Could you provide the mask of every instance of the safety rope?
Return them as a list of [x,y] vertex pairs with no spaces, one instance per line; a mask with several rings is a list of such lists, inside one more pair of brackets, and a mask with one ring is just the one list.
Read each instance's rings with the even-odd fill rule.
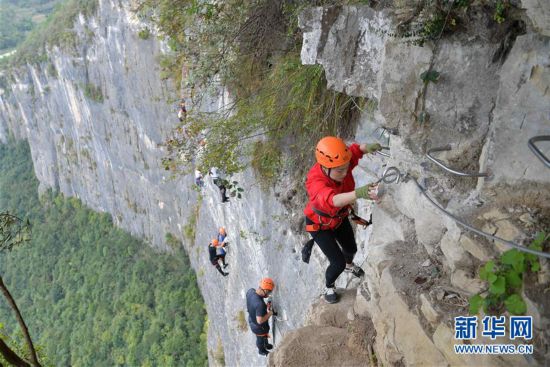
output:
[[413,180],[424,196],[437,208],[446,215],[467,229],[475,233],[485,237],[492,240],[498,241],[506,245],[516,249],[520,251],[532,254],[538,256],[550,259],[550,253],[535,250],[519,245],[515,243],[490,234],[482,231],[470,225],[447,211],[433,200],[426,192],[426,189],[421,186],[414,177]]

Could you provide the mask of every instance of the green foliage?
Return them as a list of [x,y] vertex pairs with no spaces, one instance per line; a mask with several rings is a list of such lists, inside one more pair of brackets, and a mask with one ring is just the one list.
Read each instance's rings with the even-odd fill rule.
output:
[[146,40],[150,38],[151,33],[148,27],[145,27],[145,28],[139,31],[138,33],[138,37],[143,40]]
[[184,225],[183,232],[184,236],[188,239],[191,246],[193,246],[195,242],[196,230],[197,222],[199,217],[202,200],[202,196],[199,195],[198,201],[192,209],[192,211],[189,216],[188,222]]
[[[197,161],[200,171],[207,172],[210,167],[222,167],[225,172],[230,175],[240,171],[249,164],[254,167],[264,183],[269,184],[275,181],[282,159],[281,152],[286,154],[288,158],[286,162],[297,176],[303,173],[313,156],[312,142],[327,134],[335,135],[347,128],[350,129],[363,105],[363,99],[327,90],[324,72],[321,66],[305,66],[300,63],[299,54],[291,53],[278,60],[263,80],[258,81],[254,90],[242,92],[243,96],[235,104],[231,114],[223,115],[200,114],[189,117],[185,126],[176,128],[167,143],[169,155],[164,161],[165,167],[173,171],[191,171],[190,157],[200,157]],[[268,139],[262,143],[254,143],[248,139],[262,135]],[[206,146],[200,146],[199,141],[206,138]],[[265,144],[264,148],[257,144]]]
[[225,179],[220,179],[221,184],[225,187],[228,192],[230,197],[235,197],[239,199],[243,198],[242,197],[242,193],[244,190],[240,187],[238,182]]
[[466,8],[471,4],[472,0],[455,0],[454,2],[454,6],[458,8]]
[[[265,187],[274,182],[283,162],[293,167],[292,171],[299,175],[312,160],[312,141],[324,134],[343,133],[339,127],[352,125],[362,105],[362,99],[328,91],[322,66],[301,66],[299,55],[300,42],[299,35],[301,31],[296,27],[298,13],[305,6],[312,5],[307,1],[245,1],[231,0],[226,2],[177,0],[146,0],[141,10],[141,16],[153,18],[163,35],[169,38],[173,54],[160,60],[163,78],[172,78],[179,84],[184,66],[189,69],[189,78],[184,81],[188,89],[204,93],[192,96],[196,104],[207,94],[213,92],[219,83],[228,86],[236,102],[218,114],[190,112],[184,124],[176,127],[172,136],[166,142],[169,152],[163,163],[166,169],[176,173],[188,173],[194,168],[192,163],[195,158],[199,171],[207,172],[210,167],[219,167],[229,176],[252,165]],[[263,136],[264,144],[274,149],[262,148],[254,137]],[[319,1],[317,5],[330,2]],[[291,156],[292,160],[282,159]]]
[[429,19],[424,22],[422,30],[420,34],[422,38],[427,39],[436,39],[443,31],[445,24],[445,14],[441,12],[435,12]]
[[440,77],[440,73],[434,70],[429,70],[422,73],[421,73],[420,77],[423,82],[426,83],[430,82],[437,83]]
[[27,62],[42,62],[47,60],[46,52],[46,48],[55,45],[67,48],[76,47],[75,43],[76,39],[73,29],[75,17],[79,14],[89,17],[95,13],[97,5],[97,0],[66,0],[57,6],[54,12],[43,22],[33,29],[23,42],[18,48],[18,52],[14,55],[13,60],[14,64],[19,64]]
[[[518,315],[526,313],[526,305],[520,294],[523,286],[524,274],[528,271],[536,272],[540,270],[540,263],[537,256],[519,251],[516,249],[511,249],[503,253],[497,261],[489,261],[482,266],[479,271],[479,275],[480,279],[487,281],[489,286],[486,298],[479,294],[474,295],[469,301],[471,314],[477,314],[482,307],[487,312],[501,312],[503,307],[512,314]],[[541,251],[545,242],[550,236],[541,231],[528,247],[531,249]]]
[[484,298],[482,297],[478,294],[477,294],[469,298],[469,310],[470,314],[477,314],[484,303]]
[[275,184],[281,165],[281,149],[271,141],[266,142],[262,141],[258,141],[253,144],[253,149],[251,163],[252,168],[254,169],[260,179],[261,186],[265,189]]
[[[30,244],[0,256],[0,268],[6,285],[10,288],[36,342],[43,346],[43,350],[58,366],[113,366],[117,365],[140,366],[205,366],[207,362],[204,331],[205,315],[204,305],[186,254],[178,251],[175,255],[154,252],[148,245],[113,226],[110,216],[88,210],[80,201],[47,192],[39,199],[37,193],[38,182],[34,176],[28,145],[24,143],[0,145],[0,206],[21,217],[28,217],[34,226]],[[0,320],[5,326],[5,335],[10,335],[22,345],[20,337],[14,334],[16,322],[5,304],[0,303]]]
[[7,251],[11,251],[14,247],[22,244],[30,240],[31,226],[29,220],[24,220],[8,212],[2,212],[0,215],[0,252]]
[[512,294],[504,300],[504,303],[506,308],[511,314],[518,315],[524,314],[527,310],[526,304],[525,303],[521,296],[517,294]]
[[[0,337],[10,348],[13,351],[19,356],[24,359],[28,361],[30,360],[30,353],[28,349],[27,345],[24,341],[23,333],[19,330],[13,337],[7,334],[4,324],[0,323]],[[38,359],[42,367],[54,367],[55,365],[50,359],[47,355],[45,355],[43,346],[33,343]],[[6,366],[10,365],[3,357],[0,353],[0,365]]]
[[400,38],[409,44],[422,46],[428,41],[433,41],[439,38],[444,34],[453,32],[459,28],[458,25],[469,21],[467,11],[473,0],[431,0],[419,2],[412,17],[400,23],[395,30],[374,29],[374,32],[396,38]]
[[46,15],[52,12],[55,4],[59,3],[59,0],[26,0],[22,1],[14,0],[2,0],[0,8],[0,54],[4,53],[10,49],[17,47],[24,39],[30,30],[45,19]]
[[17,12],[18,9],[14,6],[8,4],[6,5],[2,4],[0,8],[0,54],[3,53],[9,49],[16,47],[24,38],[27,32],[32,29],[33,23],[29,18],[20,16]]
[[172,233],[166,233],[165,238],[165,240],[167,244],[172,250],[176,251],[181,250],[182,246],[182,244],[180,240],[175,237]]
[[506,19],[505,17],[507,9],[509,6],[509,4],[507,0],[498,0],[496,3],[494,12],[493,17],[494,20],[499,24],[503,23]]
[[83,93],[85,97],[98,103],[103,103],[104,99],[100,86],[95,86],[95,85],[91,83],[87,83],[82,86],[83,90]]

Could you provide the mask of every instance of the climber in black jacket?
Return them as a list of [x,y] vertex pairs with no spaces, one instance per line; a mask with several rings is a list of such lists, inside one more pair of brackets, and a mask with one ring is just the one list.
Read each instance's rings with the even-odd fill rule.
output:
[[267,356],[273,345],[268,343],[268,337],[270,328],[269,323],[269,319],[271,316],[276,314],[272,308],[270,303],[266,304],[263,299],[269,297],[275,286],[274,281],[270,278],[263,278],[260,283],[259,288],[256,289],[252,288],[248,290],[246,294],[247,306],[247,310],[249,315],[248,320],[251,331],[256,335],[256,343],[260,355]]
[[[216,247],[219,243],[218,239],[213,239],[208,245],[210,261],[216,268],[223,276],[227,276],[229,273],[223,271],[219,263],[220,257],[217,253],[217,249]],[[224,262],[224,268],[225,266],[225,260]]]

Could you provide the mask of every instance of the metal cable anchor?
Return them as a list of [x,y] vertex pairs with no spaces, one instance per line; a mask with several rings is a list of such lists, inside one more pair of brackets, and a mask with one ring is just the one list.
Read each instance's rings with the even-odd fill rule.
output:
[[[390,158],[389,157],[391,156],[390,153],[386,153],[381,151],[376,151],[375,153],[382,156]],[[382,146],[382,149],[385,150],[389,150],[390,148],[386,146]]]
[[550,141],[550,135],[545,135],[541,136],[537,136],[533,137],[528,141],[528,145],[532,152],[544,163],[546,167],[550,168],[550,159],[543,154],[536,146],[535,143],[541,141]]
[[450,151],[452,146],[448,145],[443,147],[438,147],[430,149],[426,154],[426,157],[434,163],[448,172],[459,176],[466,177],[487,177],[489,173],[485,172],[473,173],[468,173],[455,170],[447,166],[441,161],[432,156],[431,153],[441,151]]
[[390,166],[385,169],[383,173],[381,178],[374,183],[375,184],[382,182],[386,184],[398,183],[403,180],[407,175],[400,172],[398,168],[394,166]]

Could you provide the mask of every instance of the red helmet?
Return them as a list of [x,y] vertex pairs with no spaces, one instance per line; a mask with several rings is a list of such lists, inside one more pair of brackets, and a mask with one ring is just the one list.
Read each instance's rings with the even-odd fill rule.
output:
[[267,277],[265,278],[263,278],[260,283],[260,288],[266,290],[271,291],[274,289],[275,285],[274,281],[271,278]]
[[328,136],[321,139],[316,146],[316,159],[319,164],[327,168],[334,168],[345,164],[350,161],[352,155],[350,151],[343,140],[337,137]]

